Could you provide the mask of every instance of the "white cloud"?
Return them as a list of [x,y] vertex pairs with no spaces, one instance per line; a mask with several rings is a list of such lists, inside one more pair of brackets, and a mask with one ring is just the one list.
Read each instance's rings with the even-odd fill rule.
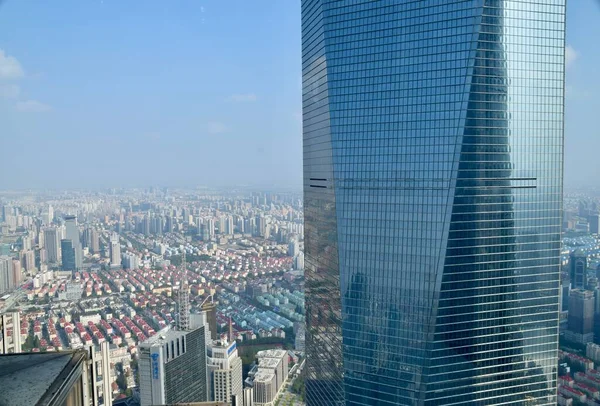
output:
[[565,64],[567,68],[571,66],[578,59],[579,55],[577,51],[574,48],[569,45],[567,45],[565,49]]
[[201,13],[204,13],[205,11],[205,9],[202,5],[200,8]]
[[12,56],[6,55],[4,50],[0,49],[0,79],[15,79],[24,76],[24,72],[20,64],[17,59]]
[[28,100],[26,101],[20,101],[16,103],[16,110],[20,112],[46,112],[52,109],[50,106],[35,100]]
[[18,85],[14,84],[6,84],[4,85],[0,84],[0,98],[9,99],[13,99],[17,98],[20,94],[20,88]]
[[256,94],[252,93],[247,93],[249,94],[236,94],[232,95],[227,98],[227,101],[234,102],[253,102],[257,101],[257,97]]
[[211,134],[218,134],[226,132],[227,130],[226,126],[222,123],[218,122],[209,122],[208,125],[208,132]]

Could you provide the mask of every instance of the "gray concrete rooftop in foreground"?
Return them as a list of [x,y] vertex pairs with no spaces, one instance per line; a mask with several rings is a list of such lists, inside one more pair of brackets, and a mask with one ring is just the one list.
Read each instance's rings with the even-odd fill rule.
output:
[[0,355],[0,406],[29,406],[37,404],[53,395],[48,391],[52,386],[57,387],[57,378],[75,365],[79,365],[79,361],[86,356],[83,352],[76,352],[27,353]]

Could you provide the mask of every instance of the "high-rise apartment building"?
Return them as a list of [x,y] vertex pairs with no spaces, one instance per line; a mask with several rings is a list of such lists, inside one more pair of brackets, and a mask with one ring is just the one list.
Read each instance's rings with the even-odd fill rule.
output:
[[520,1],[496,0],[366,1],[302,0],[302,39],[306,310],[306,405],[493,405],[556,404],[559,266],[562,194],[565,31],[565,0]]
[[140,355],[139,365],[140,401],[141,406],[145,406],[191,402],[202,402],[207,400],[207,386],[205,336],[204,325],[191,331],[162,330],[139,345]]
[[90,228],[90,245],[89,247],[91,252],[95,254],[100,252],[99,235],[97,230],[92,228],[91,230]]
[[228,216],[226,217],[225,226],[225,233],[229,235],[233,235],[235,231],[233,218],[232,216]]
[[15,286],[15,281],[12,262],[12,258],[8,256],[0,256],[0,295],[9,290],[13,289]]
[[35,252],[32,250],[25,250],[20,253],[22,268],[29,272],[35,269]]
[[83,256],[82,247],[79,229],[77,221],[77,216],[73,215],[68,215],[64,217],[65,223],[66,234],[65,239],[68,239],[72,241],[73,248],[75,252],[75,263],[76,269],[81,269],[83,261]]
[[232,402],[232,396],[242,397],[243,393],[243,384],[242,361],[238,354],[236,342],[227,342],[227,340],[215,340],[207,345],[207,371],[209,383],[210,400],[218,402]]
[[13,279],[15,286],[16,287],[20,285],[23,280],[23,274],[22,270],[21,261],[14,259],[12,261],[12,269]]
[[56,264],[60,262],[61,258],[60,243],[60,233],[56,227],[49,227],[44,229],[44,236],[45,246],[47,254],[47,261],[52,264]]
[[110,267],[121,267],[121,252],[120,247],[119,234],[113,233],[110,240]]
[[294,239],[288,243],[288,256],[295,257],[298,255],[299,251],[299,245],[297,240],[295,239]]
[[215,235],[215,223],[214,219],[208,219],[206,222],[207,227],[208,239],[214,239]]
[[0,354],[19,353],[22,351],[21,335],[20,334],[20,316],[19,312],[8,312],[6,313],[0,314]]
[[99,348],[91,345],[88,349],[89,353],[89,361],[91,365],[91,371],[92,379],[90,383],[92,387],[92,397],[94,405],[112,406],[112,393],[111,384],[113,381],[111,374],[111,367],[110,346],[109,342],[105,341],[100,344]]

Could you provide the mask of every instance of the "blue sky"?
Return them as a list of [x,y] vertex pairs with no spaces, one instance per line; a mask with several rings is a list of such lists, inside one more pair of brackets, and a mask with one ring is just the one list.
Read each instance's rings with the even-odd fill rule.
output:
[[[58,188],[164,185],[210,185],[301,186],[302,170],[300,35],[300,0],[175,0],[171,1],[75,0],[48,1],[36,0],[5,0],[0,11],[0,188]],[[566,129],[566,185],[596,184],[600,167],[600,130],[595,117],[600,111],[600,76],[594,73],[600,62],[598,40],[600,36],[600,5],[593,0],[569,0]]]

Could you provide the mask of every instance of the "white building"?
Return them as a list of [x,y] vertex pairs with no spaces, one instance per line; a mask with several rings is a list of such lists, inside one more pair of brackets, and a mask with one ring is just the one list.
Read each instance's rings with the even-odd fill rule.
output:
[[123,265],[125,269],[138,269],[140,265],[139,262],[139,257],[136,255],[132,253],[125,253],[122,255]]
[[7,312],[9,313],[0,314],[0,354],[16,353],[20,353],[21,351],[20,319],[20,314],[17,312]]
[[253,400],[255,406],[272,406],[278,391],[276,381],[276,377],[274,373],[266,371],[259,371],[254,375],[253,386]]
[[208,219],[206,223],[208,232],[208,237],[209,239],[213,239],[215,236],[215,223],[214,219]]
[[81,299],[83,292],[83,288],[81,284],[77,282],[73,281],[67,283],[65,287],[65,291],[57,293],[59,300],[63,300],[74,301]]
[[226,227],[225,232],[226,230],[226,234],[231,235],[235,234],[234,233],[234,222],[232,217],[230,216],[228,216],[225,223]]
[[587,343],[586,348],[586,357],[592,359],[595,363],[599,363],[600,361],[600,345],[599,345],[592,343]]
[[299,252],[297,256],[294,259],[294,269],[297,270],[303,270],[304,268],[304,254],[301,252]]
[[94,405],[105,406],[112,406],[112,392],[111,385],[113,381],[112,376],[109,343],[104,341],[99,348],[92,346],[90,348],[90,362],[92,365],[92,394],[94,402]]
[[275,349],[271,350],[260,351],[256,354],[258,362],[258,369],[269,370],[273,372],[276,376],[277,382],[277,391],[280,388],[287,378],[289,370],[288,365],[288,354],[286,350]]
[[273,350],[259,351],[257,354],[257,364],[249,373],[249,377],[247,381],[253,388],[253,395],[254,405],[259,406],[273,406],[279,391],[282,387],[286,380],[289,372],[288,367],[288,351],[275,349]]
[[227,340],[215,340],[207,345],[207,370],[209,383],[210,397],[210,401],[223,402],[231,402],[232,394],[241,397],[243,393],[242,362],[237,350],[236,342],[228,343]]
[[113,233],[110,240],[110,267],[121,267],[121,254],[120,249],[119,234]]

